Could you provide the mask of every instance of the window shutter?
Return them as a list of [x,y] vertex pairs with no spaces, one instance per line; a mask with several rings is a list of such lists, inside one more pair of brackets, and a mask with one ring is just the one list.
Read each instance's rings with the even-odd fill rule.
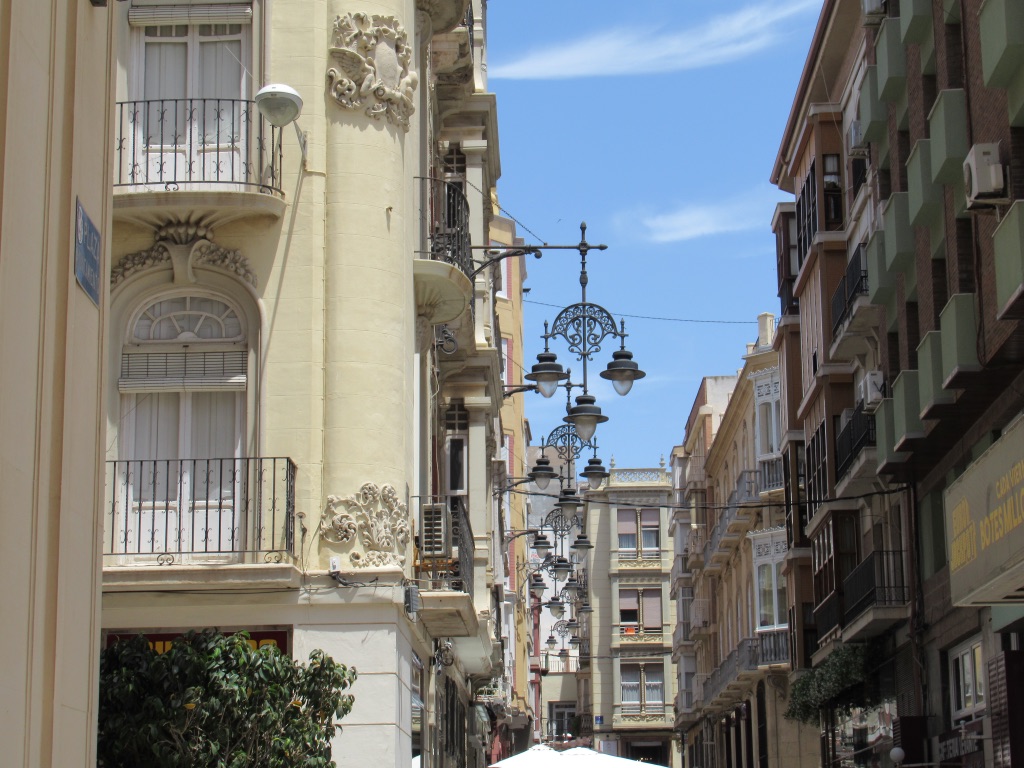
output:
[[622,589],[619,593],[619,606],[620,610],[638,610],[638,591],[635,589]]
[[618,510],[617,515],[617,532],[620,534],[636,534],[636,516],[634,510]]
[[123,353],[119,389],[122,393],[133,392],[186,391],[205,390],[242,390],[246,389],[247,353],[243,350],[218,352]]
[[643,623],[645,630],[650,631],[660,630],[662,627],[662,617],[661,594],[660,589],[645,589],[643,596]]
[[182,24],[251,24],[253,13],[250,3],[238,4],[222,4],[182,5],[160,5],[129,8],[129,25],[134,26],[152,26]]
[[643,509],[641,512],[641,521],[643,526],[655,527],[660,525],[660,510],[656,509]]

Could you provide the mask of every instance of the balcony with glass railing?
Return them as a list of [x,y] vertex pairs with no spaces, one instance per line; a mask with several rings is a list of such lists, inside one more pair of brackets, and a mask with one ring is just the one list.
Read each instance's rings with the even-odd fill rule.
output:
[[105,571],[129,567],[164,566],[213,566],[291,563],[296,560],[295,499],[296,464],[286,457],[246,457],[240,458],[196,459],[121,460],[107,461],[103,563]]

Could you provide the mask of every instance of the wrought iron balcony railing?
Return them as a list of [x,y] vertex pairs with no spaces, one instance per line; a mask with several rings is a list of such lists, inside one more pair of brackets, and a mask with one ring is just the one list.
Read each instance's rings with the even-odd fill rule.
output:
[[288,458],[247,457],[219,459],[108,460],[104,561],[105,566],[279,562],[295,558],[295,464]]
[[838,479],[844,477],[864,448],[876,445],[875,419],[873,414],[864,412],[863,405],[858,405],[854,410],[850,419],[840,431],[836,438],[836,459],[837,463],[836,474]]
[[474,269],[472,259],[470,228],[470,213],[469,204],[461,184],[457,181],[448,181],[440,179],[425,179],[428,189],[427,197],[428,213],[427,225],[430,244],[430,258],[450,264],[458,268],[470,278]]
[[465,496],[443,496],[420,499],[418,542],[417,572],[421,590],[450,590],[473,595],[474,588],[473,557],[474,540],[467,512]]
[[857,247],[837,288],[831,300],[831,305],[833,324],[833,339],[837,336],[842,325],[849,315],[858,296],[868,292],[868,272],[866,266],[866,246],[862,244]]
[[852,570],[844,582],[845,610],[846,623],[848,624],[866,610],[873,607],[893,607],[905,605],[910,597],[903,570],[903,551],[883,551],[879,550],[871,553]]
[[282,157],[280,131],[262,117],[250,99],[161,99],[120,102],[116,103],[115,187],[131,187],[138,191],[162,191],[230,189],[281,194]]
[[832,592],[814,608],[814,624],[817,630],[819,645],[834,630],[843,626],[842,622],[844,613],[842,595],[837,592]]

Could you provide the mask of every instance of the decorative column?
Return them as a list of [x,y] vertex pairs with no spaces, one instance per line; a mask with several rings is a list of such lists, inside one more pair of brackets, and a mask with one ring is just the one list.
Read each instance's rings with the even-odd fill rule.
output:
[[[352,2],[333,2],[327,67],[325,279],[326,287],[324,447],[323,488],[328,497],[323,527],[329,546],[321,548],[321,561],[337,552],[342,570],[405,564],[410,543],[407,506],[412,475],[416,335],[412,264],[417,228],[413,190],[420,152],[419,130],[410,133],[418,75],[412,68],[414,45],[404,24],[408,3],[401,0],[380,0],[369,7],[380,13],[364,13]],[[405,528],[397,525],[400,508]]]

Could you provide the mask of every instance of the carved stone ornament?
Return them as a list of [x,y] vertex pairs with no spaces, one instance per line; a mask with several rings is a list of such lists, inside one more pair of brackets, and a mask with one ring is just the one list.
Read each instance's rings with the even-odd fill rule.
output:
[[152,268],[170,267],[175,271],[175,282],[197,282],[191,267],[200,265],[228,272],[256,288],[257,279],[246,257],[236,250],[229,250],[212,242],[213,230],[203,227],[178,225],[159,229],[153,246],[147,250],[125,255],[111,268],[110,285],[114,288],[129,277]]
[[465,18],[469,4],[469,0],[416,0],[417,9],[429,15],[432,23],[434,34],[442,34],[449,31]]
[[148,250],[126,255],[111,269],[110,283],[112,289],[132,275],[145,270],[163,265],[170,266],[171,256],[169,251],[163,242],[158,242]]
[[372,483],[365,483],[355,495],[343,498],[332,495],[328,497],[319,528],[320,536],[329,542],[354,545],[357,533],[364,550],[349,552],[349,559],[354,568],[365,568],[387,566],[403,566],[406,560],[404,550],[411,537],[406,503],[400,501],[397,493],[391,485],[378,486]]
[[361,109],[365,106],[365,114],[376,119],[384,118],[408,132],[410,116],[414,113],[413,95],[419,83],[417,72],[409,70],[413,55],[404,27],[393,17],[358,13],[335,17],[332,44],[329,51],[335,62],[327,71],[328,90],[337,103],[348,109]]
[[221,269],[232,273],[256,288],[256,275],[250,268],[248,260],[239,251],[227,249],[208,241],[201,240],[192,249],[192,262],[195,266],[200,264]]

